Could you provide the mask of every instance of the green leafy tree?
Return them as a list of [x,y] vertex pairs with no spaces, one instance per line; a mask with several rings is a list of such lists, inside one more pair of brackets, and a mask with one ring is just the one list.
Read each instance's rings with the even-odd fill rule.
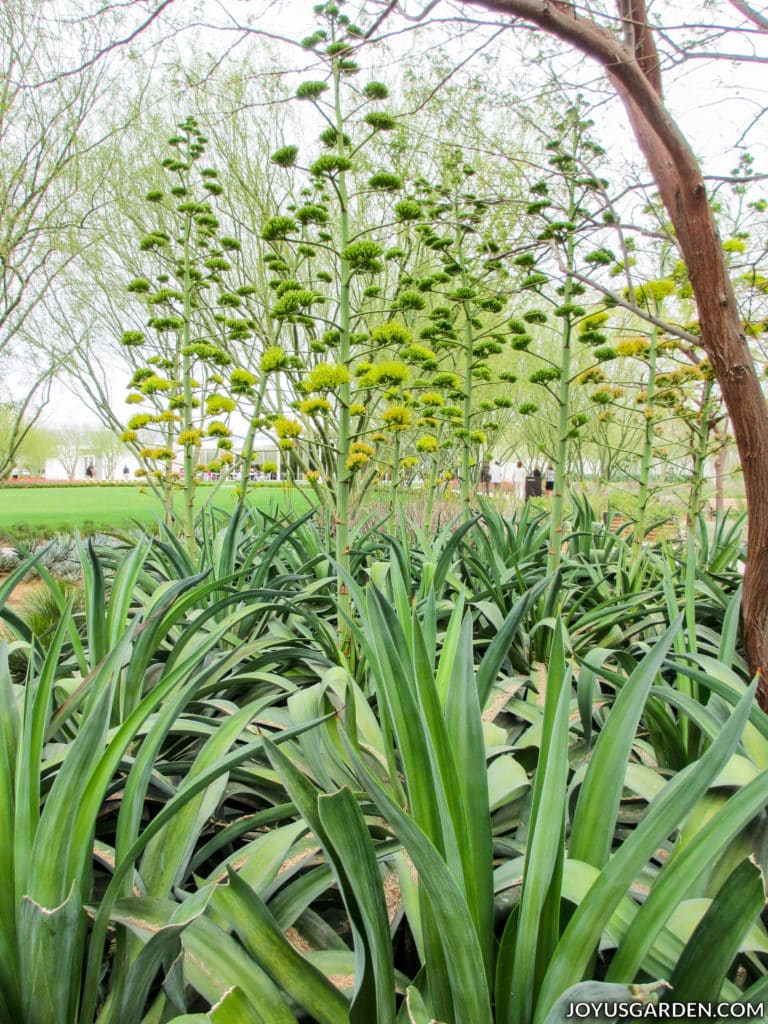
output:
[[[16,454],[30,426],[48,403],[51,383],[67,354],[67,346],[51,331],[43,306],[46,298],[55,290],[80,248],[88,244],[88,220],[98,201],[99,175],[92,172],[95,151],[112,135],[112,129],[92,123],[94,108],[114,100],[115,84],[93,67],[85,67],[75,74],[59,77],[62,31],[49,10],[31,0],[7,0],[0,13],[0,61],[3,69],[0,90],[0,375],[0,396],[6,414],[13,409],[17,413],[0,446],[0,480],[6,477],[20,457]],[[97,33],[92,23],[82,25],[82,34],[69,34],[69,53],[92,46]]]

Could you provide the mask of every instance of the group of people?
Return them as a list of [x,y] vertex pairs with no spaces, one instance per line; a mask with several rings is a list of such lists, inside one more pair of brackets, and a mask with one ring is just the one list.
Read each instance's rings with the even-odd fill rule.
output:
[[[521,460],[518,460],[512,470],[511,481],[513,497],[518,500],[523,501],[529,496],[551,495],[554,490],[555,472],[553,465],[549,463],[543,475],[539,465],[535,465],[529,478]],[[486,460],[481,464],[480,479],[481,489],[486,496],[490,495],[492,485],[494,494],[498,494],[504,482],[504,471],[498,460]],[[542,493],[542,479],[545,487]]]

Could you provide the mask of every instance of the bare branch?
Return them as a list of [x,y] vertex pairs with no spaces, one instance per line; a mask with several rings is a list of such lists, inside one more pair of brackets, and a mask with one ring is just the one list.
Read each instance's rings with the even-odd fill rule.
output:
[[730,0],[731,5],[753,24],[762,32],[768,32],[768,17],[758,12],[743,0]]
[[123,38],[110,42],[107,46],[100,49],[89,58],[78,66],[62,71],[51,77],[35,84],[40,86],[49,85],[64,78],[76,76],[93,67],[109,53],[130,43],[143,33],[175,0],[161,0],[157,8],[131,32]]

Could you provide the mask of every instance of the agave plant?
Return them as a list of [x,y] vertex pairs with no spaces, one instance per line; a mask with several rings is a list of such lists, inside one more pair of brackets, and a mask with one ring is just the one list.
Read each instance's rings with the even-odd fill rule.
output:
[[738,647],[738,589],[727,558],[713,577],[699,561],[687,561],[681,580],[675,551],[643,551],[645,588],[577,551],[551,579],[544,573],[546,525],[525,511],[509,524],[492,512],[427,538],[405,522],[392,537],[370,524],[359,530],[343,582],[351,598],[341,647],[335,566],[328,554],[328,526],[312,514],[291,522],[243,510],[228,522],[207,512],[195,560],[166,532],[121,550],[80,547],[84,578],[82,611],[55,579],[42,575],[59,618],[53,633],[41,638],[9,607],[0,613],[27,666],[25,682],[13,682],[0,651],[2,866],[9,885],[0,904],[0,1016],[27,1024],[229,1021],[351,1021],[555,1023],[571,992],[594,998],[665,998],[651,983],[666,978],[678,996],[693,993],[696,966],[706,957],[710,999],[759,998],[765,983],[760,873],[768,764],[768,720],[752,701]]
[[[749,865],[743,830],[759,825],[768,777],[757,769],[743,775],[735,752],[753,706],[753,690],[731,685],[731,711],[721,728],[712,730],[703,756],[669,780],[636,760],[637,733],[648,697],[682,624],[676,622],[624,680],[586,765],[571,765],[575,701],[562,626],[556,626],[540,721],[536,767],[530,780],[513,751],[486,746],[479,696],[488,697],[502,661],[487,652],[475,670],[470,619],[459,606],[439,648],[428,609],[421,623],[408,604],[354,589],[360,612],[359,638],[370,673],[369,688],[382,724],[371,729],[370,710],[361,711],[362,692],[349,681],[343,727],[325,726],[326,758],[334,787],[346,771],[355,773],[346,786],[328,792],[307,777],[302,760],[270,746],[269,755],[293,801],[318,838],[339,885],[352,926],[357,954],[356,987],[350,1010],[382,1021],[392,1019],[391,991],[397,986],[385,900],[386,866],[395,863],[405,919],[416,944],[421,968],[412,979],[399,1012],[402,1020],[544,1021],[557,1014],[561,1001],[584,976],[603,976],[610,985],[604,992],[630,998],[629,984],[639,976],[670,977],[677,993],[690,992],[697,957],[719,965],[708,985],[714,999],[742,996],[726,975],[740,949],[764,951],[767,937],[758,921],[764,898],[758,871]],[[529,797],[503,846],[493,834],[491,808],[518,798],[522,787]],[[687,898],[689,885],[721,854],[724,865],[708,894]],[[730,792],[699,835],[680,828],[692,816],[700,815],[725,785]],[[648,804],[635,828],[627,829],[621,799],[629,792]],[[494,917],[511,885],[518,896],[502,902],[507,917],[499,945],[494,940]],[[725,907],[731,907],[724,949],[711,927]],[[656,851],[672,840],[671,855],[659,871]],[[763,973],[754,954],[748,959],[758,987]],[[641,905],[631,895],[651,884],[651,893]],[[497,853],[516,844],[522,855],[505,859]],[[382,818],[389,826],[383,836],[375,823]],[[736,890],[744,897],[733,906]]]

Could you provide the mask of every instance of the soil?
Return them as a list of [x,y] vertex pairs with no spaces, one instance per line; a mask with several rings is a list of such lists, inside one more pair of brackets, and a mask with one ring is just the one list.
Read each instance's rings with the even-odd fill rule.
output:
[[[17,611],[26,604],[29,597],[39,588],[45,584],[39,579],[32,578],[17,583],[6,603],[12,608]],[[1,587],[7,578],[7,574],[0,576],[0,585]]]

